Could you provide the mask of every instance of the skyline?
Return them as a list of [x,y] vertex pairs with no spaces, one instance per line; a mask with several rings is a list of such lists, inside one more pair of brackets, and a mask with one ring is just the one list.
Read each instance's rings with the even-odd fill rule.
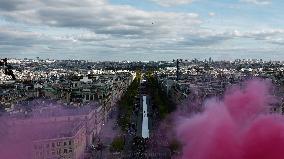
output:
[[282,51],[284,47],[284,22],[280,20],[284,14],[283,8],[284,2],[279,0],[219,0],[214,2],[207,0],[83,0],[79,3],[73,0],[3,0],[0,3],[0,56],[15,58],[33,58],[37,57],[55,59],[80,59],[94,61],[102,61],[106,60],[115,61],[127,60],[132,61],[145,61],[168,60],[178,58],[193,59],[191,58],[204,59],[211,57],[216,60],[230,60],[238,58],[255,58],[267,60],[284,60],[284,55]]

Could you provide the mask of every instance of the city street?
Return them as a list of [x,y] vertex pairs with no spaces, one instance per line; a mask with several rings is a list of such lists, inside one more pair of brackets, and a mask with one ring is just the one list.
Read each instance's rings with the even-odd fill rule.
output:
[[101,132],[99,136],[96,140],[96,143],[102,145],[102,147],[101,151],[98,151],[94,150],[93,153],[94,159],[105,159],[109,158],[107,156],[111,153],[109,150],[111,144],[114,138],[120,134],[121,133],[119,128],[117,124],[117,119],[118,113],[116,108],[115,108],[110,112],[108,121],[103,126]]

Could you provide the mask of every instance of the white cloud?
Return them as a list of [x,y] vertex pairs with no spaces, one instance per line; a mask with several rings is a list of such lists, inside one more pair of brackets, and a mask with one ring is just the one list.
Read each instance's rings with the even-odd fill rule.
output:
[[263,41],[272,44],[283,45],[284,43],[283,38],[284,40],[284,29],[262,29],[264,30],[259,30],[249,31],[241,32],[237,30],[233,31],[231,34],[232,37],[239,38],[252,39],[258,41]]
[[193,2],[195,0],[150,0],[158,4],[159,5],[166,7],[174,6],[178,5],[189,4]]
[[239,0],[242,2],[250,3],[258,5],[266,5],[271,4],[271,0]]
[[[53,55],[50,53],[60,53],[64,56],[75,55],[79,52],[85,55],[96,54],[102,53],[103,55],[112,54],[113,58],[126,56],[133,56],[140,53],[175,52],[184,51],[215,46],[223,47],[221,44],[232,39],[242,38],[257,41],[267,42],[271,44],[279,45],[283,43],[283,30],[271,29],[257,31],[231,31],[235,28],[230,28],[229,30],[204,27],[203,22],[197,13],[168,12],[158,11],[146,11],[126,5],[115,5],[111,4],[106,0],[81,0],[79,4],[77,0],[11,0],[4,3],[0,0],[0,17],[3,17],[6,21],[11,22],[9,27],[4,28],[0,26],[0,51],[10,52],[12,53],[20,51],[30,52],[47,55]],[[175,4],[181,4],[190,3],[193,1],[175,1]],[[25,23],[25,27],[17,27],[12,25]],[[174,1],[163,1],[169,5]],[[216,14],[210,11],[209,16],[213,16]],[[38,31],[38,27],[43,29]]]
[[216,15],[214,12],[209,12],[208,15],[212,17]]
[[[40,0],[33,4],[25,4],[23,0],[14,0],[9,4],[3,5],[0,14],[6,19],[35,25],[46,25],[54,27],[79,28],[87,29],[96,33],[97,34],[104,34],[116,36],[126,36],[135,38],[139,38],[147,36],[155,37],[172,35],[175,34],[183,29],[190,29],[200,24],[201,22],[197,13],[192,13],[159,12],[148,12],[124,5],[112,5],[104,0],[98,0],[94,1],[88,0],[83,0],[78,4],[77,0],[62,0],[58,1],[52,0]],[[21,1],[21,3],[16,3],[16,1]],[[8,9],[13,8],[13,11]],[[24,6],[30,6],[28,7],[22,7]]]
[[263,30],[258,30],[254,31],[244,32],[241,34],[240,33],[241,37],[253,38],[257,40],[264,40],[268,38],[268,37],[272,37],[283,36],[284,34],[284,30],[282,29],[267,29]]

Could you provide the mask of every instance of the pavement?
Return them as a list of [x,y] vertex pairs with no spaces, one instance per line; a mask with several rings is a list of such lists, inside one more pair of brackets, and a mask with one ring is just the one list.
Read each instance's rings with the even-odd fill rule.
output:
[[101,143],[103,146],[102,151],[93,151],[93,153],[94,159],[106,159],[109,157],[107,157],[110,153],[109,149],[112,142],[114,138],[121,134],[119,127],[116,123],[117,123],[118,111],[119,110],[115,109],[110,112],[110,113],[108,121],[103,126],[98,139],[97,138],[97,143]]

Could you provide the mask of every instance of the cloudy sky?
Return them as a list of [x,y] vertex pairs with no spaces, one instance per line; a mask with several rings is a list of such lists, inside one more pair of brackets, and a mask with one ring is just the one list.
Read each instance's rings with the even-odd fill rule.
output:
[[38,57],[56,59],[84,59],[93,61],[112,60],[170,60],[176,58],[190,59],[194,58],[203,59],[211,57],[220,60],[229,60],[237,58],[255,58],[284,60],[284,0],[278,0],[79,0],[0,0],[0,57],[33,58]]

